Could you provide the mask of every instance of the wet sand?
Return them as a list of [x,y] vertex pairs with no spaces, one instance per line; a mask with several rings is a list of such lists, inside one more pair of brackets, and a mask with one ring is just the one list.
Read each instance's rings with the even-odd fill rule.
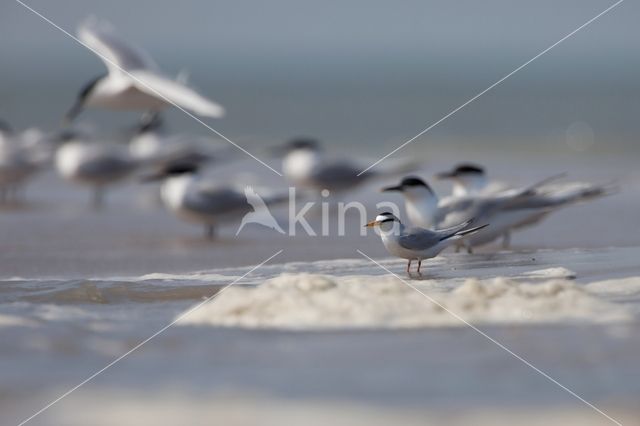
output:
[[[28,208],[4,210],[0,216],[2,260],[0,271],[0,372],[0,414],[3,424],[15,424],[140,342],[280,249],[284,252],[234,285],[251,287],[285,275],[315,274],[330,277],[340,289],[352,282],[363,289],[362,299],[345,307],[346,311],[365,303],[376,285],[405,286],[355,251],[361,250],[404,279],[404,261],[389,258],[376,235],[361,236],[358,215],[347,217],[346,237],[285,237],[253,225],[236,237],[233,225],[222,229],[219,241],[203,241],[200,228],[180,223],[163,210],[139,206],[133,199],[139,188],[134,184],[115,192],[107,211],[95,214],[84,207],[86,193],[62,187],[55,177],[47,176],[27,193],[32,203]],[[407,329],[392,320],[407,315],[402,300],[379,298],[376,307],[389,299],[388,312],[357,330],[345,315],[329,329],[282,326],[257,328],[205,321],[186,322],[173,327],[34,420],[30,424],[82,424],[86,412],[107,424],[146,413],[140,424],[155,424],[177,413],[194,422],[209,415],[201,400],[215,400],[227,408],[214,411],[229,424],[255,424],[255,417],[236,417],[240,408],[265,406],[263,421],[292,421],[299,407],[307,407],[320,419],[344,416],[345,424],[371,423],[370,409],[380,417],[412,422],[468,424],[470,419],[505,425],[522,418],[533,424],[543,411],[549,419],[603,425],[609,421],[468,327],[452,327],[451,321],[424,323]],[[482,304],[501,321],[475,321],[479,328],[580,395],[620,416],[624,424],[637,413],[633,402],[640,396],[638,354],[640,335],[637,330],[640,301],[636,277],[640,276],[640,235],[636,232],[638,184],[629,160],[618,169],[594,169],[590,159],[572,172],[577,177],[602,182],[621,176],[624,182],[621,194],[561,211],[540,227],[515,235],[513,252],[486,248],[473,255],[448,253],[424,263],[425,277],[410,282],[445,299],[475,279],[483,286],[499,277],[540,290],[559,278],[564,304],[554,305],[553,290],[524,307],[533,315],[508,316],[511,298],[486,299]],[[372,207],[383,198],[374,183],[348,196]],[[558,172],[562,164],[548,164],[531,175],[513,177],[520,183]],[[313,292],[303,294],[290,307],[301,310],[299,300],[313,299]],[[582,315],[558,315],[544,322],[545,312],[565,312]],[[526,275],[550,269],[565,275]],[[420,318],[419,302],[411,298],[412,312]],[[319,319],[336,311],[314,311]],[[310,215],[310,222],[317,228],[321,218]],[[265,183],[279,183],[275,177],[264,177]],[[275,215],[282,220],[287,212],[280,210]],[[344,294],[334,294],[337,304]]]

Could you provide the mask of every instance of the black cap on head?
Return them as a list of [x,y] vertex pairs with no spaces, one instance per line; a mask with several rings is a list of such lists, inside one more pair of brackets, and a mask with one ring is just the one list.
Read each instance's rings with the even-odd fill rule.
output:
[[141,182],[150,182],[159,181],[172,176],[179,176],[179,175],[195,173],[199,170],[199,166],[195,163],[187,162],[176,162],[169,164],[150,174],[145,175],[141,177]]
[[400,185],[405,186],[423,186],[428,187],[428,186],[421,178],[414,176],[410,176],[403,178]]
[[193,162],[183,162],[171,164],[164,169],[164,174],[168,176],[172,176],[197,172],[199,170],[199,166]]
[[454,170],[454,174],[456,175],[467,174],[484,174],[484,170],[481,166],[474,164],[469,163],[466,163],[462,164],[458,164]]
[[422,187],[426,189],[430,192],[433,193],[432,189],[425,181],[418,177],[414,176],[410,176],[404,178],[400,184],[404,187]]
[[157,130],[163,126],[164,122],[161,116],[158,112],[151,112],[149,113],[145,113],[141,118],[137,127],[137,131],[140,133]]
[[408,176],[403,178],[400,184],[395,186],[387,187],[382,189],[383,192],[400,191],[401,193],[404,189],[420,187],[427,189],[429,192],[433,193],[432,188],[425,182],[420,178],[416,176]]
[[318,140],[313,138],[307,137],[300,137],[292,140],[288,142],[287,146],[291,149],[310,149],[317,150],[320,148],[320,144]]
[[449,171],[439,173],[434,176],[439,179],[449,179],[456,178],[461,176],[476,175],[484,175],[484,169],[480,166],[475,164],[469,163],[460,163],[453,169]]

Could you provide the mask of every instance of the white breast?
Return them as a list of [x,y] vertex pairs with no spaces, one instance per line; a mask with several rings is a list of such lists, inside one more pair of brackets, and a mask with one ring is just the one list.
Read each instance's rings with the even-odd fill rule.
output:
[[114,109],[144,109],[157,110],[166,106],[166,103],[161,99],[145,93],[137,89],[129,78],[117,75],[110,75],[106,78],[101,80],[97,83],[86,102],[86,106],[91,106]]
[[308,184],[314,170],[318,165],[320,160],[317,153],[306,149],[302,149],[293,151],[286,155],[283,161],[283,171],[286,177],[295,183],[295,184],[302,185]]
[[65,144],[57,150],[55,158],[55,164],[57,169],[62,176],[68,179],[73,178],[77,173],[81,165],[84,161],[88,154],[89,147],[79,142],[71,142]]
[[182,210],[184,206],[184,202],[193,183],[194,179],[192,176],[186,175],[182,176],[171,177],[164,182],[161,189],[161,197],[166,206],[172,210],[177,212]]

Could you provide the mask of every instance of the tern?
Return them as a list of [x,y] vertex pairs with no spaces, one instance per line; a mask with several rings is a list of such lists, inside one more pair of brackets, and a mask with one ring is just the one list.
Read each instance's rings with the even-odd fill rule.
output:
[[297,138],[280,148],[286,152],[281,167],[286,178],[298,188],[318,191],[327,190],[333,193],[349,190],[375,177],[395,175],[405,173],[415,168],[415,164],[411,163],[401,164],[395,167],[381,171],[375,171],[371,170],[361,173],[362,167],[346,159],[338,160],[332,160],[324,156],[322,148],[319,142],[312,138]]
[[489,180],[483,167],[479,165],[470,163],[463,163],[458,165],[448,171],[436,174],[436,179],[443,179],[451,180],[453,184],[452,192],[452,196],[463,196],[475,194],[487,194],[501,192],[510,188],[506,183],[498,181],[493,181]]
[[86,107],[96,107],[112,109],[158,111],[170,104],[202,116],[217,118],[224,116],[224,108],[216,103],[204,97],[179,81],[173,80],[161,74],[157,66],[147,53],[130,44],[119,36],[109,23],[92,18],[88,18],[80,25],[77,34],[80,40],[102,59],[108,69],[108,73],[94,78],[82,88],[74,104],[65,116],[65,122],[71,122]]
[[159,113],[145,113],[133,130],[129,143],[129,150],[132,156],[151,166],[160,166],[172,163],[198,163],[214,157],[219,160],[223,157],[226,161],[234,152],[226,145],[217,147],[212,139],[198,136],[170,134],[165,130],[165,122]]
[[[209,239],[215,238],[215,227],[221,223],[233,221],[238,221],[245,216],[238,233],[246,223],[253,222],[259,223],[272,228],[280,232],[284,232],[268,211],[267,206],[287,200],[289,194],[273,194],[269,196],[261,197],[250,187],[242,189],[215,183],[201,178],[199,174],[199,165],[192,163],[174,163],[155,173],[144,177],[145,181],[162,180],[161,197],[166,207],[179,218],[188,222],[204,225],[205,229],[205,236]],[[260,214],[263,219],[257,220],[252,218],[254,212]],[[264,219],[264,214],[268,214],[268,218]]]
[[120,182],[131,176],[141,165],[140,161],[132,157],[124,146],[111,143],[90,141],[79,133],[71,131],[67,131],[60,135],[60,145],[55,154],[55,165],[58,172],[64,179],[77,184],[89,186],[93,188],[92,206],[96,209],[102,208],[104,203],[104,193],[108,187]]
[[407,272],[410,276],[412,260],[418,260],[417,273],[421,274],[420,270],[422,261],[434,257],[451,245],[475,233],[488,226],[489,224],[468,228],[473,220],[464,222],[452,227],[435,231],[422,228],[413,228],[407,229],[396,216],[388,212],[383,212],[364,226],[379,228],[381,238],[386,249],[390,254],[408,260],[407,267]]
[[[452,170],[436,174],[436,178],[443,180],[451,180],[453,184],[451,198],[464,197],[475,195],[499,195],[517,194],[526,189],[513,187],[504,182],[489,179],[484,168],[475,164],[466,163],[457,165]],[[533,186],[539,194],[543,193],[551,199],[555,199],[556,207],[580,201],[585,201],[611,192],[612,187],[581,182],[568,182],[548,184],[552,181],[565,176],[565,173],[549,177]],[[537,214],[533,214],[511,229],[521,229],[533,226],[544,220],[554,209],[543,209]],[[510,244],[510,231],[504,233],[503,248],[508,248]],[[445,197],[446,202],[454,202]]]
[[521,189],[505,191],[496,194],[480,195],[469,195],[462,197],[449,197],[441,200],[427,183],[417,177],[405,177],[399,185],[383,188],[383,191],[400,191],[404,197],[407,215],[414,225],[432,229],[446,228],[473,218],[484,223],[491,223],[491,227],[457,243],[457,248],[466,247],[468,252],[472,252],[472,248],[490,243],[501,237],[508,237],[511,230],[540,219],[541,215],[546,215],[561,207],[607,194],[608,190],[605,186],[572,187],[559,191],[545,192],[538,189],[551,179],[549,179]]
[[51,158],[51,153],[47,148],[47,141],[45,135],[37,129],[29,129],[19,133],[13,131],[9,125],[0,120],[0,201],[15,201],[21,189],[35,173],[41,170]]

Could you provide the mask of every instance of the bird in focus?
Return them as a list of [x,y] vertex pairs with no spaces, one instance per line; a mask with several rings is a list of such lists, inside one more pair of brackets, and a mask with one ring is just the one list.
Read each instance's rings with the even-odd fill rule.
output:
[[390,254],[408,260],[406,272],[410,274],[412,260],[418,261],[417,273],[421,274],[421,265],[423,260],[435,257],[445,249],[455,243],[476,233],[490,224],[485,224],[474,227],[470,227],[472,220],[467,221],[446,229],[432,230],[417,227],[413,228],[406,228],[396,216],[388,212],[382,212],[374,220],[367,223],[365,227],[375,227],[379,229],[381,238],[386,249]]

